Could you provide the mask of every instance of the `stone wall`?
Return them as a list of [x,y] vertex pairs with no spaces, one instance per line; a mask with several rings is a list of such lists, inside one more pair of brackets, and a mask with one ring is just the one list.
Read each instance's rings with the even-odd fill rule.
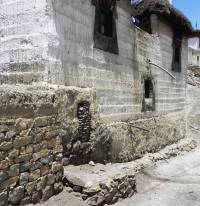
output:
[[14,205],[22,204],[23,205],[31,202],[36,203],[41,200],[46,201],[49,197],[62,191],[62,177],[63,173],[62,156],[63,149],[61,132],[55,127],[55,120],[48,118],[41,117],[34,119],[18,119],[14,121],[7,119],[5,122],[1,121],[0,130],[1,134],[0,147],[0,188],[0,205],[4,206],[9,204]]
[[[94,98],[94,94],[92,90],[51,86],[45,85],[29,86],[20,85],[16,86],[0,86],[1,105],[0,116],[0,206],[26,204],[31,202],[36,203],[40,201],[46,201],[49,197],[62,191],[63,164],[68,164],[68,159],[64,158],[65,153],[67,148],[65,142],[70,138],[69,133],[70,127],[78,132],[79,125],[77,115],[77,109],[80,102],[87,101],[90,103],[90,113],[93,118],[91,121],[91,128],[94,127],[95,113]],[[78,141],[85,142],[90,140],[73,139],[73,145]],[[68,148],[72,156],[80,154],[74,153]],[[85,136],[81,130],[78,137]],[[81,157],[84,162],[84,152]]]

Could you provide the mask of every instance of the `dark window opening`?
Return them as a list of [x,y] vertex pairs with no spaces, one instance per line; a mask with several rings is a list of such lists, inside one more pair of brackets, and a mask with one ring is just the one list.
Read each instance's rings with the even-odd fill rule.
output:
[[145,79],[144,82],[144,91],[143,106],[142,110],[143,112],[150,111],[154,111],[155,109],[155,102],[154,87],[151,79]]
[[181,60],[180,56],[181,58],[180,54],[181,56],[181,48],[179,47],[177,48],[175,48],[175,62],[180,63],[180,58]]
[[151,81],[152,80],[147,79],[149,80],[145,80],[145,98],[152,98],[153,96],[153,85]]
[[111,10],[100,9],[99,16],[99,32],[103,35],[108,36],[106,37],[111,37],[114,35],[112,34],[113,32],[112,26],[113,22],[113,16]]
[[140,23],[139,27],[143,30],[150,34],[152,34],[152,30],[150,20],[149,22],[149,18],[148,20],[140,22]]
[[197,56],[197,64],[199,64],[199,56]]
[[172,70],[176,72],[181,72],[181,65],[182,61],[181,60],[182,44],[182,35],[178,34],[180,35],[176,35],[174,36],[173,45],[173,57]]
[[118,54],[118,46],[117,35],[116,24],[115,15],[112,13],[117,10],[116,9],[106,6],[103,4],[97,4],[96,2],[95,7],[96,5],[95,15],[94,34],[94,48],[97,48],[102,50],[107,51],[111,53]]

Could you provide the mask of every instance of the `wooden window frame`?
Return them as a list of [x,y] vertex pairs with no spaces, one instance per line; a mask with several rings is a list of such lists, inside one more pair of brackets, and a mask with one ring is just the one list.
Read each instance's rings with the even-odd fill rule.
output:
[[[93,5],[95,5],[96,6],[95,10],[95,14],[94,33],[94,48],[100,49],[114,54],[119,54],[118,43],[117,37],[116,20],[113,13],[113,9],[108,7],[103,7],[97,3]],[[109,36],[105,35],[100,32],[100,16],[102,11],[112,13],[112,35]]]

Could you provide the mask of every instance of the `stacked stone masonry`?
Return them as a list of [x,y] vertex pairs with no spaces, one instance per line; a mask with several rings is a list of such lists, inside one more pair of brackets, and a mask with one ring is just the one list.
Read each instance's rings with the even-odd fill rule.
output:
[[54,194],[57,194],[62,191],[62,176],[63,174],[62,157],[63,148],[62,143],[61,131],[56,128],[54,120],[44,117],[33,119],[18,119],[15,121],[11,121],[1,122],[0,129],[0,133],[1,137],[0,142],[0,199],[0,205],[5,206],[9,204],[14,205],[33,203],[37,203],[41,200],[45,201]]
[[[63,87],[58,89],[57,87],[39,86],[36,87],[32,86],[25,87],[17,86],[6,87],[2,86],[0,89],[1,102],[0,121],[0,206],[13,205],[23,205],[31,203],[36,203],[41,201],[45,201],[53,195],[62,191],[63,164],[66,164],[66,158],[64,158],[65,140],[69,138],[69,132],[72,127],[74,131],[78,131],[79,124],[76,111],[80,102],[86,101],[90,102],[94,102],[93,92],[89,90]],[[94,111],[93,103],[90,103],[90,110]],[[74,145],[78,139],[73,140]],[[94,112],[91,112],[94,116]]]

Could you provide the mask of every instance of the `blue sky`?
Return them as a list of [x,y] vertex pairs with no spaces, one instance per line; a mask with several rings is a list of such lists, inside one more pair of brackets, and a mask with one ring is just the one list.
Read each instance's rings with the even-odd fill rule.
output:
[[200,30],[200,0],[172,0],[173,5],[180,10],[189,18],[192,23],[193,26],[195,27],[197,21],[198,27]]

